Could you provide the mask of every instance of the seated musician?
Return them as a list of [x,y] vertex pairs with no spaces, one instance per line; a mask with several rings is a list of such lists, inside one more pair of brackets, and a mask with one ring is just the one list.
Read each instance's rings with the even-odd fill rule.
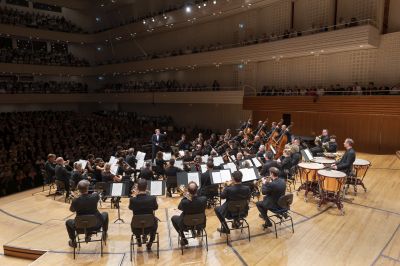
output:
[[273,132],[278,131],[278,133],[280,129],[279,128],[276,122],[272,122],[271,125],[271,127],[269,131],[267,132],[265,138],[264,136],[264,140],[266,140],[270,138]]
[[[66,197],[68,198],[70,194],[70,185],[71,171],[68,171],[65,166],[70,162],[68,161],[63,161],[65,160],[61,157],[58,157],[56,160],[55,173],[55,179],[64,183],[64,185],[66,193]],[[60,188],[57,188],[57,192],[59,189]]]
[[210,141],[205,140],[203,144],[203,146],[201,151],[202,155],[210,155],[211,151],[212,151],[212,147],[209,142]]
[[267,178],[263,178],[262,194],[265,195],[263,200],[256,203],[256,205],[260,213],[260,216],[265,220],[264,229],[273,225],[267,215],[268,210],[273,211],[279,209],[278,201],[281,196],[285,195],[286,187],[286,182],[282,179],[278,177],[279,171],[277,167],[271,167],[269,173],[270,173],[271,181],[268,183]]
[[47,157],[48,159],[45,164],[46,178],[45,182],[47,183],[45,184],[49,184],[53,182],[54,182],[55,176],[55,170],[56,164],[55,159],[56,161],[56,155],[54,154],[49,154]]
[[154,165],[153,170],[155,173],[158,179],[160,176],[164,176],[165,169],[164,169],[166,162],[163,158],[163,152],[159,151],[158,151],[156,155],[155,162],[155,167]]
[[291,153],[290,149],[285,149],[282,156],[278,161],[278,165],[280,170],[279,173],[279,177],[283,179],[291,178],[291,176],[288,176],[290,172],[290,170],[292,166],[292,162]]
[[103,162],[102,158],[96,158],[94,163],[93,166],[93,171],[94,169],[93,176],[93,181],[96,182],[100,182],[102,179],[102,173],[104,169],[104,160]]
[[236,156],[239,151],[239,146],[238,142],[232,141],[230,141],[228,142],[230,150],[229,153],[229,155],[234,155],[236,158]]
[[266,177],[269,173],[270,168],[274,167],[278,168],[278,163],[275,159],[274,161],[274,155],[272,151],[267,151],[265,154],[265,162],[261,169],[260,174],[262,177]]
[[290,147],[291,157],[291,165],[294,166],[299,165],[297,164],[301,162],[302,156],[299,150],[299,148],[296,144],[292,144]]
[[175,160],[174,159],[170,159],[168,163],[168,165],[165,170],[165,174],[167,179],[166,181],[167,191],[167,197],[172,197],[172,194],[171,189],[176,189],[177,187],[177,173],[183,171],[179,168],[174,166],[175,162]]
[[218,196],[218,184],[212,184],[211,180],[212,176],[212,172],[214,169],[214,165],[212,161],[211,160],[207,162],[207,171],[201,174],[201,181],[200,179],[201,184],[199,194],[200,196],[204,196],[208,198],[212,198],[216,196]]
[[176,143],[176,147],[177,146],[179,150],[183,150],[185,151],[190,149],[190,144],[188,140],[187,142],[186,136],[184,133],[181,137],[181,139]]
[[190,171],[195,172],[195,171],[200,172],[201,172],[201,166],[200,166],[202,162],[202,157],[199,155],[198,155],[194,158],[193,162],[195,163],[192,165],[191,164]]
[[233,137],[232,140],[233,141],[240,143],[244,137],[244,133],[243,131],[239,131],[237,136]]
[[242,164],[244,160],[243,154],[240,152],[239,151],[236,155],[236,160],[235,162],[238,167],[240,167]]
[[[232,181],[231,185],[225,187],[221,194],[221,199],[227,199],[222,205],[215,208],[215,212],[222,225],[222,231],[219,227],[218,230],[222,233],[230,234],[230,230],[226,222],[225,218],[232,219],[232,214],[228,212],[228,201],[246,200],[250,200],[250,188],[242,184],[242,180],[243,174],[239,171],[235,171],[232,175]],[[239,227],[239,221],[235,220],[233,224],[234,227]],[[248,205],[244,213],[242,215],[247,217],[248,211]]]
[[256,154],[256,157],[261,160],[262,163],[265,163],[265,160],[264,155],[266,150],[265,145],[260,145],[260,146]]
[[108,183],[109,182],[121,182],[122,178],[122,176],[118,175],[113,175],[115,174],[111,173],[111,165],[110,163],[106,163],[102,172],[102,182]]
[[[86,180],[82,180],[78,183],[77,187],[80,193],[80,196],[72,200],[70,208],[70,212],[76,212],[76,216],[85,215],[95,215],[97,218],[97,226],[94,228],[90,228],[93,232],[102,228],[105,236],[107,235],[108,225],[109,220],[107,211],[100,213],[97,208],[98,202],[100,199],[99,194],[95,192],[91,194],[88,194],[89,185],[91,184]],[[74,219],[70,219],[66,221],[66,226],[69,237],[69,246],[76,247],[77,245],[75,238],[75,223]]]
[[344,148],[345,146],[346,151],[340,161],[336,162],[336,163],[331,165],[331,169],[332,168],[336,170],[344,172],[348,175],[350,175],[352,171],[353,167],[353,164],[356,158],[356,153],[354,149],[353,148],[354,142],[351,138],[347,138],[344,143]]
[[254,141],[252,146],[251,147],[250,151],[252,154],[256,154],[258,151],[262,143],[260,138],[261,137],[257,135],[254,137]]
[[217,140],[217,135],[214,133],[212,133],[209,140],[208,139],[208,144],[212,146],[213,147],[215,147],[216,143],[217,145],[218,138]]
[[87,161],[86,168],[88,176],[90,176],[92,180],[93,179],[95,164],[95,156],[93,154],[89,154],[87,157]]
[[191,155],[189,150],[185,150],[184,152],[184,156],[182,157],[182,161],[188,163],[188,162],[192,162],[193,160],[193,159],[192,155]]
[[[227,129],[226,130],[226,131],[222,138],[222,140],[227,139],[229,139],[227,140],[231,139],[232,136],[231,131],[229,128]],[[220,138],[221,140],[221,135]]]
[[139,178],[145,179],[149,181],[153,180],[154,178],[154,174],[152,170],[151,169],[151,164],[150,162],[146,162],[145,165],[145,167],[141,169],[139,176]]
[[332,153],[336,153],[337,151],[337,146],[336,137],[335,135],[331,135],[330,138],[329,142],[327,143],[326,152]]
[[[147,180],[139,178],[137,188],[138,188],[137,195],[134,197],[130,198],[129,209],[133,211],[133,215],[153,214],[158,208],[157,200],[155,196],[148,195],[146,191],[147,187]],[[146,239],[146,235],[150,234],[150,238],[148,243],[146,245],[147,251],[151,250],[152,242],[154,241],[158,226],[158,220],[155,216],[155,222],[154,227],[145,230],[145,235],[142,235],[142,229],[137,229],[131,228],[133,233],[136,237],[137,242],[139,247],[143,244],[147,242]]]
[[281,128],[280,133],[278,137],[279,139],[284,133],[287,137],[288,143],[291,142],[291,134],[288,127],[286,125],[282,125]]
[[[172,223],[175,229],[180,235],[182,239],[180,245],[184,246],[188,244],[188,242],[184,234],[185,228],[183,224],[183,219],[185,215],[196,214],[204,214],[205,216],[205,211],[207,203],[206,197],[197,195],[198,185],[194,182],[190,182],[188,185],[188,193],[186,193],[177,208],[183,212],[179,216],[177,215],[171,217]],[[206,225],[204,223],[204,228]]]
[[71,182],[70,182],[72,190],[75,190],[76,187],[79,182],[84,179],[88,179],[91,177],[88,177],[86,168],[84,171],[82,168],[82,164],[78,162],[75,162],[74,164],[74,168],[71,174]]
[[202,145],[200,144],[198,144],[194,147],[196,148],[192,151],[192,155],[193,161],[196,156],[201,156],[203,155],[202,150]]
[[322,132],[322,134],[315,139],[315,144],[316,146],[310,149],[310,150],[314,156],[316,156],[320,153],[323,153],[324,151],[323,145],[328,142],[329,142],[330,139],[329,134],[327,129],[323,129]]

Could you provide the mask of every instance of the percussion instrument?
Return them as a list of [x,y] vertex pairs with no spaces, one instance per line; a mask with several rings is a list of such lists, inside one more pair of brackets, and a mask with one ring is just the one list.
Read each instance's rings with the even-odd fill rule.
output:
[[315,195],[318,195],[318,183],[316,179],[316,175],[318,170],[324,169],[324,165],[319,163],[298,163],[299,175],[301,183],[301,184],[297,191],[297,194],[301,189],[305,190],[305,195],[304,200],[307,201],[307,198],[308,192],[312,192],[314,196]]
[[311,161],[313,162],[322,164],[326,166],[330,166],[331,164],[335,163],[335,160],[333,159],[322,157],[313,157],[315,158]]
[[371,165],[372,164],[368,161],[363,159],[356,159],[353,164],[353,173],[350,175],[346,181],[347,188],[346,189],[351,185],[355,186],[354,187],[354,193],[357,194],[357,185],[361,185],[366,193],[367,189],[364,184],[363,181],[366,174]]
[[328,202],[332,202],[336,204],[342,215],[344,215],[343,205],[342,201],[343,197],[342,189],[344,188],[345,178],[346,180],[346,174],[342,172],[334,170],[320,170],[317,172],[318,176],[318,180],[320,191],[320,200],[318,204],[318,207]]

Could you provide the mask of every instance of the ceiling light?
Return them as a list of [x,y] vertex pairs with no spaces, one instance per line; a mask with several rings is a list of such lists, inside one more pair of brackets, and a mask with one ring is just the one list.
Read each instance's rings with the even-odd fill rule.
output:
[[217,2],[218,1],[214,0],[213,2],[214,6]]
[[186,13],[191,13],[192,9],[190,6],[187,6],[185,9]]

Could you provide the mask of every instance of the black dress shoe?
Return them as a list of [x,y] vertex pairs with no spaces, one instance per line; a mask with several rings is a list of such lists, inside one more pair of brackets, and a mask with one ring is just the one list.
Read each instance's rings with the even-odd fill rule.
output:
[[228,230],[223,228],[221,229],[222,228],[217,228],[217,231],[223,234],[230,234],[230,230],[228,228]]
[[152,249],[152,243],[147,243],[146,246],[146,250],[150,252]]
[[70,239],[68,243],[70,247],[75,248],[77,247],[77,243],[75,241],[71,240]]
[[140,238],[136,238],[137,244],[138,247],[142,247],[142,242]]
[[188,245],[188,240],[186,238],[182,238],[180,242],[181,246],[185,246]]
[[263,224],[263,228],[268,228],[272,226],[272,223],[271,222],[267,222],[267,221]]
[[145,243],[148,241],[147,235],[143,235],[142,238],[142,242]]

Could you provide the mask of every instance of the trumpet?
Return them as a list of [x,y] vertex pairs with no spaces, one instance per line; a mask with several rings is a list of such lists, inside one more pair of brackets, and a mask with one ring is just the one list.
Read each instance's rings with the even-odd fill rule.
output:
[[192,201],[192,196],[188,191],[186,186],[182,185],[181,184],[178,188],[177,186],[177,190],[180,195],[181,196],[182,196],[191,201]]

